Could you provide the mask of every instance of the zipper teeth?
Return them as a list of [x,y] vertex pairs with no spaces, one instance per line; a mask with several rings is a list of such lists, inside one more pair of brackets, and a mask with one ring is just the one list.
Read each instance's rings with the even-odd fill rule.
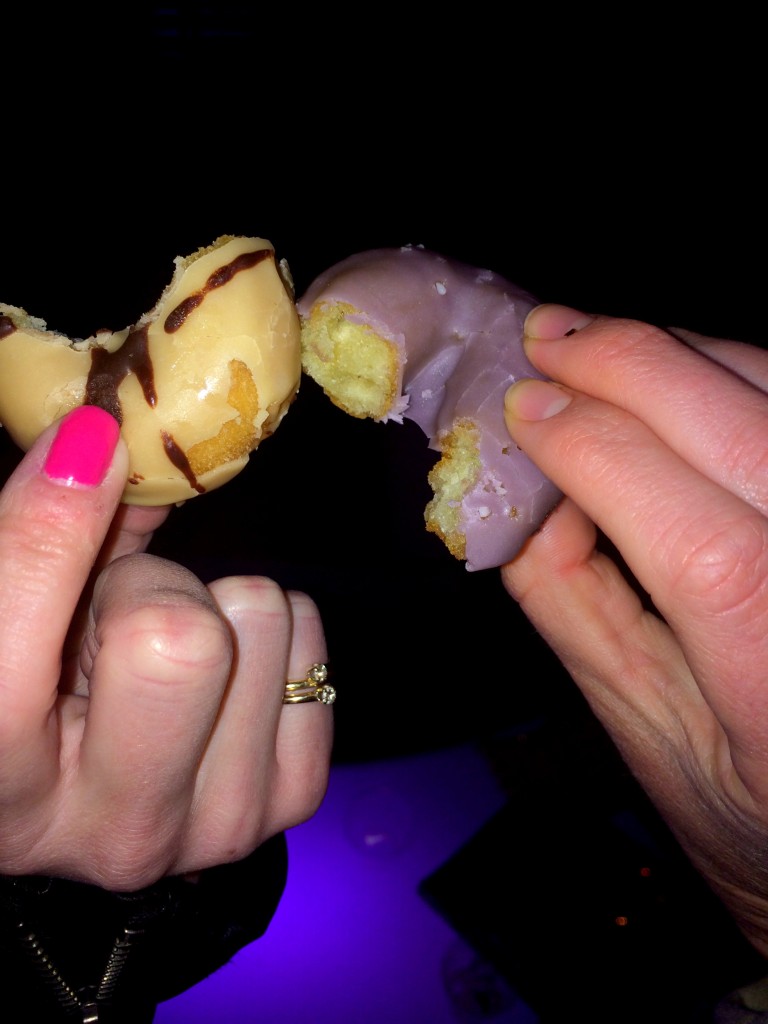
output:
[[134,930],[127,928],[115,939],[103,974],[95,996],[89,997],[87,1003],[83,1002],[76,992],[68,985],[53,963],[36,935],[21,922],[18,926],[20,942],[33,960],[38,971],[47,985],[52,989],[61,1008],[68,1012],[78,1009],[84,1012],[89,1011],[84,1021],[98,1021],[97,1007],[101,1004],[110,1002],[136,941],[144,933],[143,929]]
[[68,1011],[81,1007],[81,1002],[74,990],[68,985],[53,964],[34,932],[28,929],[22,921],[18,924],[20,942],[34,961],[45,982],[55,991],[59,1004]]
[[79,1010],[81,1024],[92,1024],[99,1021],[99,1005],[110,1003],[123,976],[128,959],[136,946],[145,938],[150,926],[167,905],[167,898],[162,900],[155,899],[155,905],[149,912],[145,907],[135,913],[114,940],[96,992],[91,986],[79,992],[71,987],[57,969],[34,930],[23,920],[18,919],[15,901],[4,899],[4,893],[0,889],[0,903],[9,904],[15,918],[15,929],[18,940],[44,983],[48,986],[61,1009],[69,1016]]
[[122,974],[129,956],[136,943],[137,939],[143,934],[143,929],[131,929],[126,927],[121,934],[115,940],[97,991],[96,998],[97,1003],[110,1001],[119,980]]

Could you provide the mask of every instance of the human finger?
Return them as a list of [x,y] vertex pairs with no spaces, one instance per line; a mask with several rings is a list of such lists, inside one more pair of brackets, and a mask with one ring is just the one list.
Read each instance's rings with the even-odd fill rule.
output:
[[326,649],[320,618],[315,605],[306,596],[283,592],[275,582],[262,577],[231,577],[213,582],[209,587],[233,633],[237,655],[235,668],[201,772],[192,843],[188,850],[194,866],[213,857],[228,860],[236,859],[273,834],[308,818],[319,804],[326,787],[332,732],[331,710],[317,703],[292,707],[282,705],[286,682],[294,672],[304,676],[312,663],[325,660]]
[[[768,613],[768,523],[754,509],[701,474],[667,446],[647,425],[623,409],[542,381],[528,381],[514,386],[508,395],[507,422],[513,438],[615,544],[635,576],[674,631],[707,700],[728,732],[744,741],[765,742],[766,726],[747,712],[763,673],[755,671],[766,655],[766,623]],[[735,664],[731,652],[733,635],[739,635],[739,664]]]
[[94,590],[91,624],[82,656],[82,670],[88,681],[87,705],[82,711],[81,738],[73,727],[67,732],[74,740],[63,756],[62,774],[73,779],[62,814],[83,837],[89,835],[90,877],[107,870],[100,883],[114,889],[137,888],[171,870],[179,858],[196,794],[197,777],[232,669],[233,651],[230,633],[206,587],[182,566],[145,553],[116,560],[101,574]]
[[[92,569],[89,583],[81,593],[77,608],[73,614],[64,648],[64,665],[60,687],[62,691],[77,692],[78,677],[76,664],[83,641],[83,635],[87,625],[91,599],[92,586],[101,571],[111,562],[120,557],[145,551],[152,539],[154,531],[167,519],[171,506],[154,507],[132,506],[121,503],[116,510]],[[72,665],[75,661],[74,671]]]
[[565,498],[518,557],[501,569],[502,583],[565,666],[641,781],[657,800],[664,800],[679,787],[669,787],[667,775],[661,769],[669,760],[663,753],[671,738],[680,737],[680,723],[691,716],[713,720],[670,628],[649,610],[613,560],[598,549],[595,524],[571,499]]
[[[656,327],[635,321],[589,316],[564,307],[545,305],[535,308],[526,320],[526,353],[541,372],[564,385],[623,409],[639,418],[691,466],[751,504],[764,514],[768,513],[768,404],[764,392],[737,372],[732,372],[710,355],[715,347],[699,342],[700,351]],[[768,352],[732,348],[729,356],[741,365],[749,359],[750,373],[768,374]]]
[[109,531],[101,550],[97,566],[99,570],[110,562],[124,555],[142,552],[147,549],[155,531],[163,524],[170,514],[172,506],[164,506],[150,507],[121,504],[116,511]]
[[[598,550],[594,524],[570,499],[565,499],[519,557],[502,569],[502,582],[562,661],[638,779],[666,819],[691,858],[725,900],[750,935],[761,937],[764,927],[754,928],[755,900],[740,898],[739,887],[747,894],[761,890],[760,872],[755,873],[754,851],[762,849],[762,824],[768,793],[765,766],[755,734],[739,743],[737,731],[729,736],[700,690],[672,629],[643,604],[612,558]],[[759,718],[753,704],[743,724]]]
[[753,344],[727,339],[712,338],[686,329],[672,327],[667,329],[669,333],[683,342],[741,377],[763,391],[768,393],[768,360],[765,349]]
[[[282,704],[277,741],[277,755],[280,768],[280,785],[283,798],[283,827],[297,824],[310,816],[318,807],[326,789],[333,738],[333,708],[318,701],[294,705]],[[293,634],[287,677],[291,681],[306,679],[312,666],[329,664],[323,627],[318,608],[309,596],[297,591],[289,591],[287,595],[292,610]]]
[[58,725],[55,710],[63,643],[75,608],[101,546],[124,487],[127,470],[127,456],[115,419],[99,408],[84,405],[45,432],[17,466],[0,495],[0,716],[0,791],[11,800],[22,778],[27,792],[33,794],[42,786],[50,785],[58,772]]

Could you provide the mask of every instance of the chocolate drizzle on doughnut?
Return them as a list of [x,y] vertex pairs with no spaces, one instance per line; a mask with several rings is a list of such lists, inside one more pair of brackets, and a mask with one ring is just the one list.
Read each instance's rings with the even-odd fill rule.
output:
[[234,260],[218,269],[209,276],[203,288],[187,298],[174,308],[165,320],[164,328],[167,333],[173,333],[182,327],[189,315],[201,304],[208,293],[213,290],[227,284],[238,272],[250,269],[266,258],[274,257],[274,252],[270,249],[262,249],[257,251],[240,255]]
[[[154,408],[157,400],[152,362],[149,351],[148,325],[130,331],[123,345],[113,353],[102,347],[94,347],[91,352],[91,366],[86,383],[85,404],[97,405],[110,413],[122,426],[123,416],[118,391],[123,379],[131,372],[137,377],[148,405]],[[244,253],[212,273],[201,290],[190,296],[173,309],[165,320],[164,329],[168,334],[177,331],[195,309],[199,307],[208,293],[228,283],[238,272],[250,269],[266,258],[274,255],[271,249],[263,249],[249,253]],[[205,488],[199,484],[186,455],[169,433],[161,431],[163,446],[170,461],[186,478],[193,490],[204,494]],[[0,332],[4,326],[2,322],[9,318],[0,319]],[[9,320],[10,330],[15,330],[15,325]]]
[[191,487],[200,494],[205,493],[205,488],[199,484],[188,460],[186,455],[178,445],[172,436],[165,431],[161,431],[161,435],[164,448],[169,459],[184,475],[187,479]]
[[0,315],[0,338],[3,338],[11,334],[17,330],[16,326],[12,319],[5,315]]
[[130,332],[123,345],[113,353],[102,347],[94,347],[91,351],[91,368],[87,378],[84,403],[98,406],[109,412],[122,425],[123,417],[118,392],[120,384],[130,372],[136,375],[148,405],[153,408],[157,401],[152,363],[148,343],[148,324]]
[[[91,350],[92,365],[86,383],[85,404],[97,405],[110,413],[122,425],[123,420],[122,409],[118,393],[121,382],[131,372],[137,377],[148,405],[153,408],[157,402],[152,361],[149,353],[148,324],[140,328],[132,330],[121,347],[113,352],[97,347]],[[199,484],[185,454],[171,435],[165,431],[161,431],[163,447],[171,463],[183,473],[193,489],[203,494],[206,489]]]
[[127,503],[150,507],[183,501],[222,486],[241,471],[260,442],[274,432],[294,400],[301,379],[300,326],[288,264],[278,260],[271,243],[264,238],[223,235],[187,256],[175,258],[173,278],[151,309],[116,332],[101,326],[89,335],[75,338],[48,329],[44,321],[15,306],[0,304],[0,427],[24,450],[29,450],[42,430],[79,404],[103,408],[119,425],[127,450],[128,472],[121,499]]

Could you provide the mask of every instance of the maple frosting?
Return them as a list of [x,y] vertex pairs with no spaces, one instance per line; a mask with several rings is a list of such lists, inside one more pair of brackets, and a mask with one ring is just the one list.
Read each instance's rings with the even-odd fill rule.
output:
[[116,416],[129,451],[130,476],[122,500],[133,504],[156,505],[182,501],[224,484],[244,467],[252,451],[276,429],[296,396],[300,380],[300,327],[287,265],[277,262],[272,244],[261,238],[225,236],[187,257],[176,257],[173,278],[154,308],[133,325],[117,332],[104,331],[77,341],[47,329],[46,323],[17,307],[0,304],[0,422],[22,449],[27,450],[46,427],[79,404],[96,404]]

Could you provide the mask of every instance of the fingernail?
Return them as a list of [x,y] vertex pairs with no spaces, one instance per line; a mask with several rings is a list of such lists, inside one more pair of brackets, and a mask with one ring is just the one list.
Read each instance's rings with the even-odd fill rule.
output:
[[532,379],[527,379],[515,383],[507,391],[505,397],[505,410],[512,418],[530,421],[538,421],[550,418],[568,406],[572,400],[572,396],[556,385],[543,381]]
[[544,340],[552,340],[564,337],[584,328],[594,321],[594,317],[566,306],[551,304],[544,304],[535,308],[528,314],[524,326],[524,333],[527,338],[534,338]]
[[71,486],[95,487],[102,483],[110,466],[119,437],[120,429],[115,419],[107,412],[96,406],[86,405],[74,410],[63,419],[49,450],[43,468],[45,474],[52,480]]

